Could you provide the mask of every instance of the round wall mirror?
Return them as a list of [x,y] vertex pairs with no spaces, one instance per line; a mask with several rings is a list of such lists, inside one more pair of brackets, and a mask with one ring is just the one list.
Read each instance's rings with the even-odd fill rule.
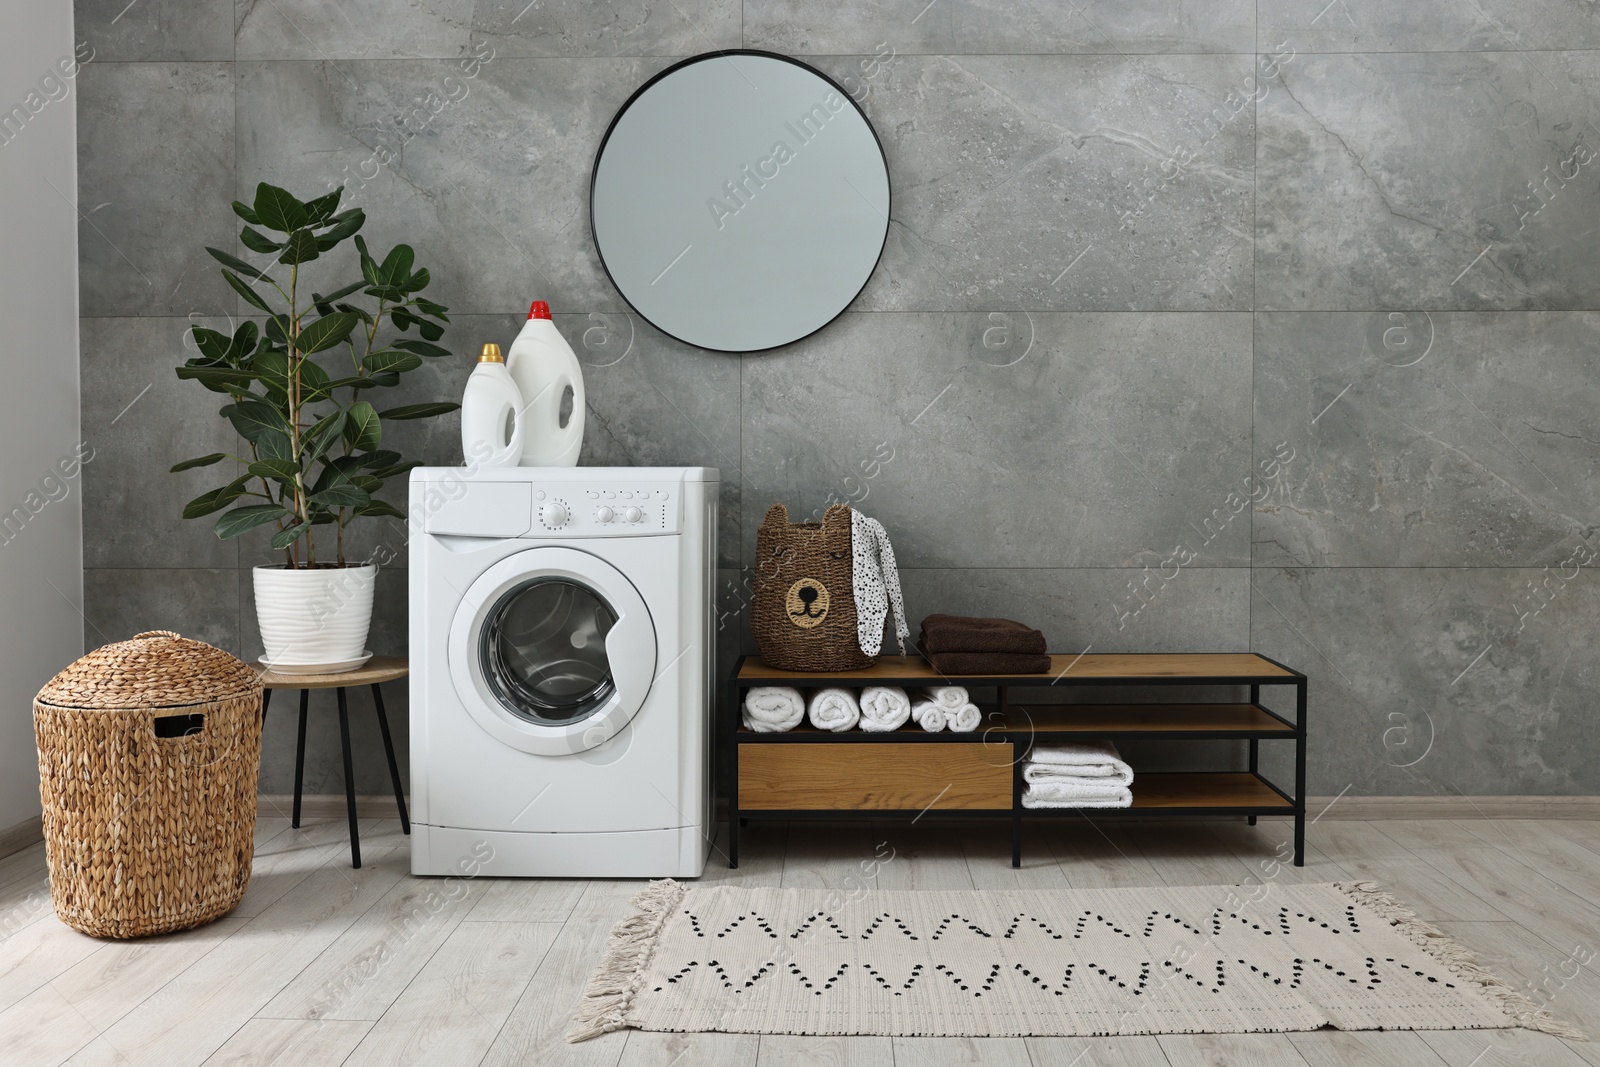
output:
[[775,348],[808,336],[838,316],[862,290],[881,256],[888,230],[890,194],[886,160],[873,127],[846,91],[819,71],[786,57],[754,50],[700,55],[672,66],[642,86],[616,115],[597,153],[591,192],[591,226],[604,267],[627,302],[652,325],[679,340],[714,351],[747,352]]

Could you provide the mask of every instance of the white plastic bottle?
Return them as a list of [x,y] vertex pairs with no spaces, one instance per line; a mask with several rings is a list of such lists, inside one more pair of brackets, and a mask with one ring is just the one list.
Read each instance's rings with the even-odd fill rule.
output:
[[525,442],[526,416],[521,394],[504,361],[498,344],[483,344],[478,363],[470,375],[464,391],[461,413],[463,455],[466,463],[492,467],[513,467],[519,465]]
[[[554,325],[548,303],[538,299],[531,304],[528,320],[509,350],[507,368],[524,398],[526,421],[520,465],[538,467],[577,466],[583,436],[586,406],[581,367],[573,350]],[[573,393],[571,414],[565,427],[561,425],[560,412],[564,393],[570,387]]]

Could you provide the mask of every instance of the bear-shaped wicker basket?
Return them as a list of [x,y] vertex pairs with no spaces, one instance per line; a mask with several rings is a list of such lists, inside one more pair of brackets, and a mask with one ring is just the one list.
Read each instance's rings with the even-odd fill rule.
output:
[[786,670],[825,672],[860,669],[872,665],[876,659],[860,651],[853,583],[851,508],[843,504],[829,507],[820,522],[790,523],[786,507],[780,503],[771,506],[757,532],[752,628],[760,657],[770,666]]

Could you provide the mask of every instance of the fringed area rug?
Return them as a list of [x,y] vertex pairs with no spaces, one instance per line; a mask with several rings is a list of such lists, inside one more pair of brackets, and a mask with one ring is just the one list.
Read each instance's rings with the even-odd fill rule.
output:
[[614,929],[605,959],[590,983],[568,1039],[574,1042],[626,1027],[655,1031],[918,1036],[1060,1036],[1396,1029],[1532,1028],[1563,1036],[1580,1037],[1478,964],[1470,953],[1372,883],[1036,891],[869,891],[851,899],[827,890],[692,888],[667,881],[653,883],[632,901],[636,911]]

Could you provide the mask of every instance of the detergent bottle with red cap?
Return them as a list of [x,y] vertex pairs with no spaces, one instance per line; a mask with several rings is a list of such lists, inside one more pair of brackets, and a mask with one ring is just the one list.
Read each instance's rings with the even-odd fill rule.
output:
[[[580,364],[574,352],[554,324],[548,303],[536,299],[531,305],[527,321],[508,351],[507,368],[522,396],[525,414],[521,466],[577,466],[585,422],[585,394]],[[562,422],[563,400],[571,389],[570,415]]]

